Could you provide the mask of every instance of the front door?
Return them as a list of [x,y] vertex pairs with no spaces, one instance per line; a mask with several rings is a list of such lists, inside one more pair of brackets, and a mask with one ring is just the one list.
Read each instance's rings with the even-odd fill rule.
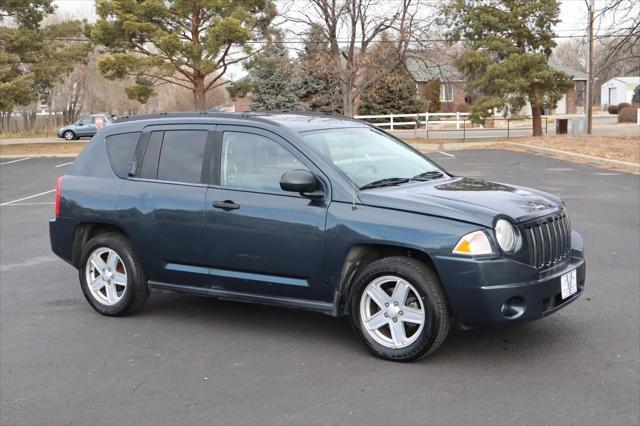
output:
[[[332,296],[330,290],[325,289],[322,282],[325,218],[328,205],[329,186],[318,170],[286,141],[269,132],[237,126],[219,126],[217,134],[217,157],[213,184],[206,192],[206,254],[213,287],[222,289],[262,295],[330,301]],[[287,170],[308,169],[316,175],[325,188],[326,197],[322,199],[310,199],[295,193],[281,191],[279,184],[280,178]]]
[[609,88],[609,105],[616,105],[618,104],[617,99],[617,88],[615,87],[611,87],[613,88]]

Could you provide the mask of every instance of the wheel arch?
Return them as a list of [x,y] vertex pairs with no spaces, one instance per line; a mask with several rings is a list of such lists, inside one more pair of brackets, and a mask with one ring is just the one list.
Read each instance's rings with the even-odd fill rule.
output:
[[340,316],[348,313],[349,307],[350,293],[353,281],[357,274],[371,263],[377,260],[388,257],[401,256],[412,258],[418,260],[427,266],[441,279],[430,254],[426,251],[407,246],[390,244],[367,243],[353,245],[349,250],[343,263],[338,290],[336,294],[337,312]]
[[75,229],[72,250],[72,264],[77,267],[79,267],[80,259],[84,245],[92,238],[101,234],[114,232],[122,235],[128,239],[126,232],[120,227],[111,223],[97,222],[84,222],[77,225]]

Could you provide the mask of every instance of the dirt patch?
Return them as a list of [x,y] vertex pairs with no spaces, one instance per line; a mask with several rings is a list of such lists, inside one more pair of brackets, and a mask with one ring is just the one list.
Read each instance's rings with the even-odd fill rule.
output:
[[22,144],[0,145],[0,155],[14,155],[27,156],[38,155],[47,156],[45,155],[58,156],[62,155],[69,156],[76,156],[87,144],[83,142],[69,142],[67,143],[48,143],[26,144]]

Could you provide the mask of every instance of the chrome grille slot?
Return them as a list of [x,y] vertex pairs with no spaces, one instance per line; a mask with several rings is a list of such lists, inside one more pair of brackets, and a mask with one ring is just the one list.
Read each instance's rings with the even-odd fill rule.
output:
[[571,230],[569,218],[564,211],[555,215],[546,217],[529,222],[520,225],[525,245],[528,250],[528,263],[540,270],[552,267],[566,259],[569,255],[571,245],[570,240]]

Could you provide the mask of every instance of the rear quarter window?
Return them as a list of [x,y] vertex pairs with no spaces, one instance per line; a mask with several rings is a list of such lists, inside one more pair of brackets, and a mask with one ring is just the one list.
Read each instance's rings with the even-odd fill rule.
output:
[[140,134],[140,132],[133,132],[110,136],[106,138],[106,146],[108,158],[112,168],[116,175],[121,178],[126,178],[128,174]]

